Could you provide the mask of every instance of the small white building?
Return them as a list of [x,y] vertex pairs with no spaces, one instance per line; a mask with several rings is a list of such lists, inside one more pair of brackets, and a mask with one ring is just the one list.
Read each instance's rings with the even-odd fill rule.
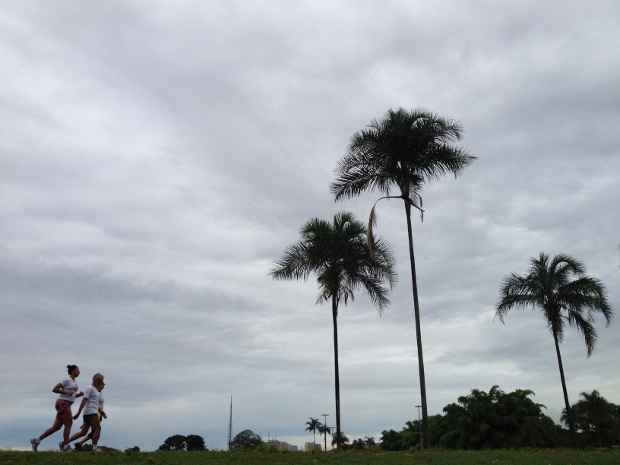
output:
[[320,444],[311,442],[306,442],[304,446],[304,451],[307,452],[312,452],[316,451],[321,452],[322,449]]
[[271,440],[267,442],[268,445],[276,449],[276,450],[293,452],[298,451],[298,447],[294,445],[288,443],[284,441],[275,440]]

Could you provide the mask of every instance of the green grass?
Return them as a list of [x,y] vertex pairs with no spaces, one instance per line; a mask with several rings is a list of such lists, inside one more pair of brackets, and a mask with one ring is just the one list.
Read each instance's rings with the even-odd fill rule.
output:
[[543,465],[620,465],[620,450],[575,450],[563,449],[531,450],[518,450],[472,451],[448,451],[436,450],[421,452],[351,452],[321,454],[291,453],[266,453],[182,452],[127,454],[121,453],[106,453],[94,454],[89,452],[75,453],[40,452],[36,454],[29,452],[0,452],[0,465],[176,465],[312,465],[331,464],[354,465]]

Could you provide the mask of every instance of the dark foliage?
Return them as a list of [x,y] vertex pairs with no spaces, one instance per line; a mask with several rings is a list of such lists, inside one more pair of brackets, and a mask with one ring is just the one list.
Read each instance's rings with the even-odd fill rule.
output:
[[203,437],[199,435],[188,435],[186,438],[186,446],[188,451],[202,451],[206,450],[206,445],[205,441]]
[[348,151],[338,165],[336,178],[331,187],[336,199],[355,197],[366,191],[377,191],[388,196],[395,187],[403,197],[408,198],[421,189],[423,183],[436,179],[446,174],[457,174],[476,158],[453,144],[461,138],[462,130],[459,123],[422,110],[389,110],[382,120],[374,120],[364,129],[355,133],[352,138]]
[[187,445],[186,440],[186,436],[182,435],[176,434],[165,439],[164,443],[159,447],[159,451],[177,451],[186,450]]
[[182,451],[189,450],[191,451],[206,450],[206,445],[203,437],[193,434],[186,436],[177,434],[167,438],[158,450],[163,451]]
[[[532,401],[533,392],[528,390],[516,390],[506,394],[495,385],[489,392],[474,389],[469,395],[460,397],[457,402],[447,405],[444,409],[444,414],[428,417],[428,445],[434,447],[472,449],[528,447],[552,447],[561,443],[563,432],[551,419],[542,412],[543,406]],[[401,450],[418,447],[420,440],[420,423],[416,420],[408,422],[400,432],[390,430],[382,432],[381,447],[386,450]]]
[[308,279],[311,274],[315,274],[319,285],[318,303],[328,302],[335,298],[338,303],[346,304],[354,299],[356,289],[365,289],[372,302],[381,310],[389,304],[387,283],[391,286],[396,278],[393,268],[393,258],[389,246],[381,240],[374,241],[374,252],[369,251],[366,227],[347,212],[342,212],[335,215],[332,222],[316,218],[306,222],[301,231],[301,240],[288,248],[271,273],[273,278],[286,280],[295,279]]
[[358,438],[354,440],[351,444],[350,448],[358,450],[365,450],[374,449],[377,447],[377,443],[373,437],[366,437],[364,438]]
[[381,447],[385,450],[394,451],[407,449],[403,445],[402,437],[400,432],[399,432],[392,429],[388,430],[383,430],[381,438]]
[[[616,445],[620,445],[620,406],[610,402],[600,395],[598,391],[595,390],[590,393],[582,392],[581,395],[582,399],[571,406],[572,413],[579,436],[580,445],[600,447]],[[565,409],[562,416],[562,421],[568,425],[568,415]]]
[[231,449],[253,449],[258,447],[263,443],[262,438],[251,430],[247,429],[237,434],[232,440],[230,445]]
[[334,433],[332,436],[332,446],[333,446],[337,445],[339,448],[344,449],[348,447],[350,441],[348,437],[343,433],[338,434]]

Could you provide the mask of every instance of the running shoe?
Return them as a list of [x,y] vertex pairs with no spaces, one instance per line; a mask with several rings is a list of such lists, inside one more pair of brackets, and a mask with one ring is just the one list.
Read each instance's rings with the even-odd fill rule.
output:
[[64,441],[61,441],[59,444],[59,448],[61,452],[66,452],[71,450],[71,448],[69,444],[65,445],[63,445],[64,443]]
[[32,448],[33,452],[37,452],[38,448],[39,443],[40,445],[40,440],[37,438],[32,438],[30,441]]

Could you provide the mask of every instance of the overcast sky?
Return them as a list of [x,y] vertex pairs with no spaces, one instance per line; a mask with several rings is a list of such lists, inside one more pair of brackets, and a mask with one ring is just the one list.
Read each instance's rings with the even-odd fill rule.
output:
[[[620,312],[620,218],[618,214],[620,158],[620,64],[618,22],[620,7],[616,1],[414,2],[410,1],[290,2],[19,1],[3,2],[0,12],[0,447],[28,447],[28,439],[47,428],[54,417],[51,387],[64,376],[67,362],[81,365],[83,388],[96,370],[105,373],[108,420],[103,426],[103,445],[154,448],[173,433],[204,435],[210,448],[225,446],[229,395],[234,395],[234,431],[246,428],[300,444],[312,437],[303,431],[307,417],[328,413],[334,422],[332,329],[329,305],[315,306],[316,283],[273,282],[267,273],[306,220],[348,210],[366,220],[374,195],[335,204],[328,189],[335,169],[353,133],[391,108],[424,108],[460,121],[464,127],[463,147],[480,158],[457,179],[449,178],[425,188],[426,221],[414,224],[430,414],[474,388],[531,388],[556,420],[563,402],[552,338],[539,312],[515,313],[503,325],[493,317],[500,281],[508,272],[526,272],[529,258],[541,252],[573,254],[607,285],[612,306]],[[405,221],[401,203],[380,205],[378,233],[393,245],[400,277],[389,308],[381,318],[363,295],[340,314],[342,425],[349,438],[399,427],[414,416],[419,397]],[[589,359],[581,337],[571,330],[562,346],[570,399],[576,402],[581,391],[597,389],[610,400],[620,404],[619,334],[617,321],[606,329],[599,318],[599,342]],[[43,445],[54,448],[59,436]]]

